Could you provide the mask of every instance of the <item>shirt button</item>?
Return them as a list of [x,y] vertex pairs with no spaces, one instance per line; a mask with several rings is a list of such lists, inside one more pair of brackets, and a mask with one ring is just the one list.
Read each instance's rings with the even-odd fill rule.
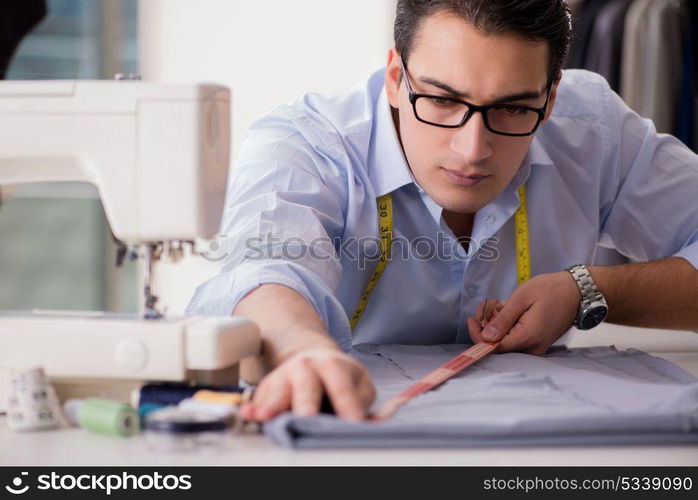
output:
[[491,213],[486,216],[485,221],[488,223],[492,223],[493,219],[494,221],[494,217]]
[[465,290],[468,297],[474,297],[477,295],[478,291],[478,287],[474,285],[468,285]]

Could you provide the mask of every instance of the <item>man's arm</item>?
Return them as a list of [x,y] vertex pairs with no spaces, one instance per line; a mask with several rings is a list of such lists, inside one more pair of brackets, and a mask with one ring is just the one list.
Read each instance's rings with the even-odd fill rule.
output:
[[334,243],[342,237],[349,204],[347,182],[354,182],[349,155],[340,154],[333,129],[300,101],[290,106],[280,106],[250,127],[229,177],[220,251],[223,256],[221,272],[198,287],[187,309],[188,314],[224,316],[232,314],[248,317],[260,326],[263,342],[264,364],[269,373],[262,377],[251,363],[242,363],[242,376],[250,382],[259,382],[252,404],[240,410],[245,418],[265,421],[284,410],[309,415],[318,411],[325,392],[339,417],[358,419],[363,417],[374,396],[374,391],[366,370],[354,359],[343,353],[351,346],[351,330],[344,307],[336,295],[341,283],[342,264]]
[[[257,288],[243,298],[237,305],[233,313],[250,319],[257,323],[261,330],[263,347],[262,358],[263,370],[273,370],[262,379],[255,393],[253,403],[241,408],[241,416],[247,419],[265,421],[287,410],[291,410],[300,415],[312,415],[318,413],[324,392],[328,395],[337,415],[350,420],[362,420],[376,395],[367,371],[360,363],[343,352],[339,346],[331,339],[321,319],[307,300],[290,288],[281,285],[267,284]],[[249,364],[243,364],[242,377],[249,381],[256,381],[260,374]]]
[[[589,271],[607,300],[609,307],[608,321],[627,325],[658,328],[698,330],[698,271],[684,258],[673,257],[652,262],[611,266],[590,266]],[[581,299],[579,289],[570,273],[566,271],[538,275],[517,288],[498,315],[483,329],[479,326],[479,318],[469,318],[468,323],[472,340],[494,342],[501,341],[500,351],[523,351],[535,354],[544,354],[551,344],[571,327],[578,311]]]
[[607,321],[623,325],[656,328],[691,330],[698,330],[698,271],[685,258],[673,257],[652,262],[611,266],[590,266],[589,271],[609,304],[609,314]]

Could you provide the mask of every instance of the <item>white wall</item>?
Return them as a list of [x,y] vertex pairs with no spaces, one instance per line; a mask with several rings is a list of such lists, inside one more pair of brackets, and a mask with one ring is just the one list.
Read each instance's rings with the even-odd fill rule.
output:
[[[392,44],[392,25],[394,17],[395,0],[277,0],[255,1],[223,0],[139,0],[139,43],[140,71],[144,79],[163,81],[214,81],[231,87],[233,95],[233,159],[249,125],[258,117],[277,105],[308,91],[330,91],[350,87],[367,77],[371,72],[385,64],[387,51]],[[161,301],[172,312],[179,312],[185,307],[195,286],[216,272],[216,266],[198,256],[173,266],[162,263],[158,268],[157,286]]]

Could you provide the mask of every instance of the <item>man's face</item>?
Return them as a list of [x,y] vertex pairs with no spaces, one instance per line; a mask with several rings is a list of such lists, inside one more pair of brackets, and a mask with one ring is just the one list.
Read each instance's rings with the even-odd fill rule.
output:
[[[508,97],[533,92],[537,97],[520,100],[507,100],[503,102],[541,108],[545,103],[548,80],[548,47],[545,41],[532,42],[514,35],[484,35],[465,21],[449,13],[437,13],[423,20],[414,41],[406,66],[413,92],[455,97],[476,105],[497,103]],[[420,122],[415,118],[404,79],[398,80],[400,73],[399,55],[391,48],[385,82],[390,105],[398,110],[400,139],[409,165],[417,181],[430,197],[446,210],[458,213],[474,213],[491,201],[508,185],[524,159],[533,136],[515,137],[497,135],[486,129],[481,112],[474,113],[463,127],[453,129],[441,128]],[[553,108],[557,85],[556,81],[551,94],[546,120]],[[444,85],[459,93],[455,94],[443,89]]]

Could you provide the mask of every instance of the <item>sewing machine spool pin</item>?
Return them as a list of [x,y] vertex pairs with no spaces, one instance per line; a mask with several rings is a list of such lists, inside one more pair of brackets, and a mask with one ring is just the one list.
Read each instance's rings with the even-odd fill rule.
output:
[[154,270],[155,262],[160,259],[164,247],[161,241],[156,243],[148,243],[144,244],[144,308],[143,315],[144,319],[158,319],[164,316],[156,307],[158,298],[153,292]]

